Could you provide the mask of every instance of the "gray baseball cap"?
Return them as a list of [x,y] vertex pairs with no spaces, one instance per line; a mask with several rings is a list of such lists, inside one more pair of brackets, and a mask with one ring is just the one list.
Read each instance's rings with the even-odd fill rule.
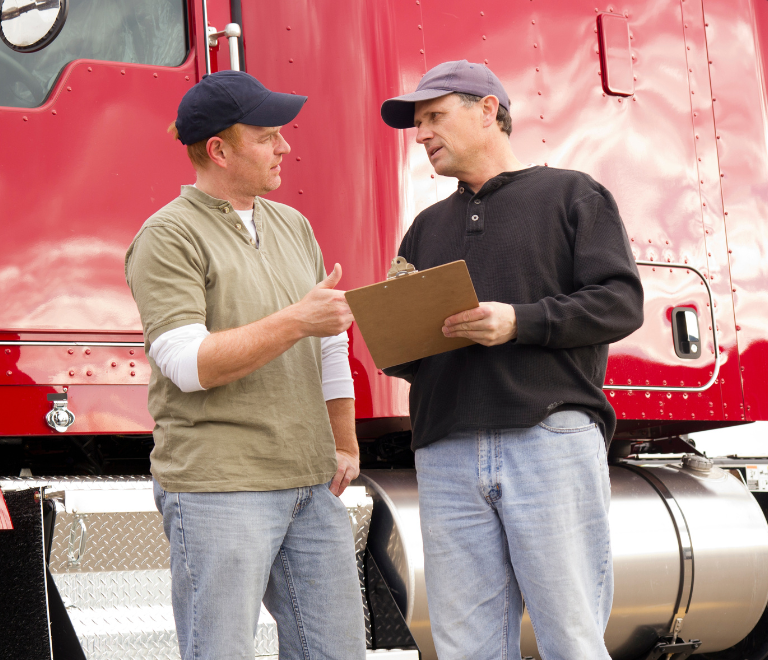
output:
[[465,60],[442,63],[429,70],[421,79],[415,92],[387,100],[382,104],[381,113],[383,121],[393,128],[404,129],[414,126],[415,102],[437,98],[452,93],[464,93],[484,97],[492,94],[497,97],[501,106],[509,111],[509,97],[496,75],[484,64],[471,63]]

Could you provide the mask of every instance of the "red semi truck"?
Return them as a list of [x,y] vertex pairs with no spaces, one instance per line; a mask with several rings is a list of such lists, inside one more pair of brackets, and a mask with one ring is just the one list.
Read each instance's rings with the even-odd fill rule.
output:
[[[310,219],[327,263],[342,263],[345,290],[383,280],[405,230],[417,212],[452,193],[456,182],[436,175],[412,131],[391,130],[379,119],[381,101],[413,89],[422,75],[438,62],[460,59],[488,63],[510,92],[514,151],[523,162],[586,171],[615,194],[645,288],[645,325],[611,348],[604,389],[620,420],[611,446],[612,528],[617,595],[605,639],[614,660],[700,657],[757,660],[768,658],[768,464],[750,456],[703,457],[686,438],[691,433],[768,419],[768,2],[761,0],[359,0],[247,0],[3,0],[0,4],[0,218],[0,489],[0,582],[5,590],[0,657],[178,658],[170,608],[167,546],[147,477],[153,424],[146,407],[149,373],[139,316],[123,276],[124,252],[143,221],[195,176],[183,148],[165,133],[182,95],[208,71],[240,67],[275,90],[310,96],[297,120],[282,130],[293,151],[283,162],[283,185],[269,197],[295,207]],[[349,336],[363,474],[346,499],[356,539],[370,654],[395,658],[435,658],[427,617],[413,460],[409,444],[407,385],[377,370],[355,325]],[[255,657],[276,656],[276,630],[266,614],[255,642]],[[521,653],[539,658],[532,629],[526,620]],[[30,597],[25,586],[36,579],[43,586]]]

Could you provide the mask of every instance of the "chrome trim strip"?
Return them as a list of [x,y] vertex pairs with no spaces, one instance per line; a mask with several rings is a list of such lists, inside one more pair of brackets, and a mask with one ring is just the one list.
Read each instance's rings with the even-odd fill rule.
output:
[[203,20],[203,39],[202,46],[205,54],[206,74],[211,74],[210,51],[208,41],[208,13],[207,0],[202,0]]
[[91,342],[69,341],[0,341],[0,346],[81,346],[88,347],[95,346],[118,347],[144,347],[144,342]]
[[617,385],[603,385],[603,390],[635,391],[655,391],[668,392],[672,391],[685,392],[702,392],[707,390],[717,381],[720,367],[720,354],[717,336],[717,327],[714,312],[714,302],[711,289],[705,276],[696,268],[687,264],[668,263],[649,261],[636,261],[638,265],[652,266],[666,268],[679,268],[689,270],[697,274],[704,283],[709,297],[712,334],[714,343],[715,365],[711,377],[705,385],[698,387],[653,386]]

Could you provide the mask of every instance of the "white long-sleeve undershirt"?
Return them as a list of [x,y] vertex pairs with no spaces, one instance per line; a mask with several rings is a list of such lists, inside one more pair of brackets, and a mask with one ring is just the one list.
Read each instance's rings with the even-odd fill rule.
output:
[[[204,324],[196,323],[179,327],[164,333],[155,339],[150,346],[149,355],[156,363],[164,376],[168,377],[181,391],[188,392],[204,390],[199,381],[197,357],[201,343],[210,334]],[[354,386],[348,359],[348,337],[345,331],[336,336],[321,338],[322,389],[326,401],[339,398],[354,398]]]
[[[173,329],[160,335],[150,346],[149,356],[155,361],[162,373],[184,392],[190,392],[204,390],[199,381],[197,359],[199,348],[204,339],[210,334],[204,324],[196,323]],[[345,331],[336,336],[321,338],[322,384],[325,401],[340,398],[354,398],[354,386],[348,359],[348,337]],[[236,211],[258,247],[259,242],[251,209],[246,211]]]

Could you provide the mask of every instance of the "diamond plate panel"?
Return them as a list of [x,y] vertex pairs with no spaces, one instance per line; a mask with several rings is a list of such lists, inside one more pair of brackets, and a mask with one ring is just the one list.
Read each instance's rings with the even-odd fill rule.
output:
[[368,498],[366,504],[347,508],[354,535],[357,569],[361,588],[366,636],[366,646],[369,650],[373,647],[372,624],[366,591],[365,568],[365,556],[373,506],[372,499]]
[[[169,567],[169,546],[162,527],[162,516],[156,512],[90,514],[82,517],[87,527],[86,547],[80,562],[74,566],[68,557],[71,527],[78,517],[64,512],[58,512],[51,553],[50,568],[87,657],[91,660],[141,659],[178,660],[179,654],[171,603],[171,581]],[[88,490],[151,489],[151,478],[132,477],[56,478],[22,477],[2,479],[0,486],[4,491],[46,486],[49,494],[63,491]],[[371,620],[365,588],[365,555],[373,502],[367,497],[347,508],[353,533],[365,615],[368,647],[371,648]],[[276,623],[263,607],[257,636],[254,642],[254,655],[261,660],[278,660],[278,639]]]
[[256,657],[271,656],[277,657],[279,650],[277,626],[272,618],[262,606],[257,635],[255,641],[255,651]]
[[70,531],[75,518],[75,514],[61,513],[57,515],[49,567],[53,573],[73,572],[157,570],[170,567],[170,555],[169,544],[163,530],[161,514],[153,512],[135,513],[112,513],[90,514],[83,516],[87,532],[85,551],[79,564],[74,565],[69,562]]
[[79,609],[112,608],[123,606],[133,607],[150,606],[171,606],[171,577],[170,570],[128,571],[110,571],[87,573],[82,572],[66,573],[51,573],[66,607]]
[[[178,643],[171,606],[154,606],[137,607],[91,608],[68,608],[69,615],[88,660],[115,660],[119,659],[140,660],[150,659],[167,660],[179,660]],[[254,657],[264,659],[272,657],[277,658],[278,640],[276,623],[262,607],[257,635],[254,641]]]
[[28,488],[45,486],[48,493],[66,490],[139,489],[152,488],[152,478],[148,476],[109,476],[87,477],[34,477],[1,477],[0,484],[1,490],[16,490]]

